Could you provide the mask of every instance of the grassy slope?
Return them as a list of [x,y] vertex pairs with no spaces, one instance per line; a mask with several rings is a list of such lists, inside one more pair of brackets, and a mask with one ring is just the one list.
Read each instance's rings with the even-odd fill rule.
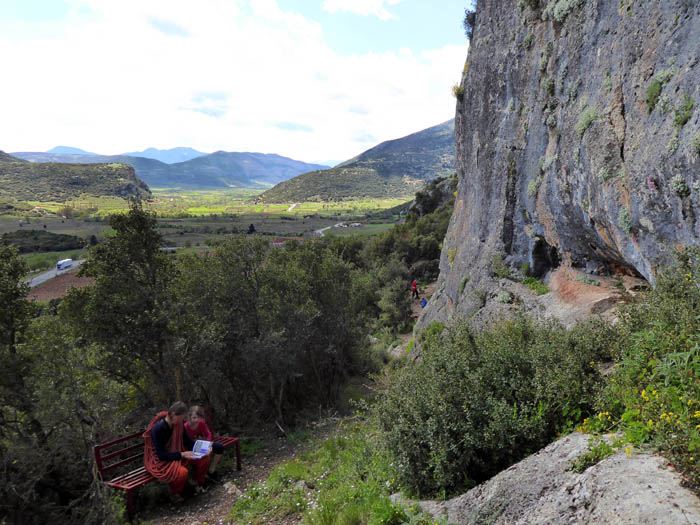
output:
[[85,194],[97,196],[110,195],[126,198],[133,197],[144,198],[151,194],[145,183],[135,175],[132,167],[122,164],[70,164],[52,163],[2,162],[0,166],[0,197],[22,200],[56,201],[63,202]]
[[267,202],[325,201],[355,198],[411,197],[425,182],[441,176],[450,176],[454,171],[454,147],[453,120],[402,138],[382,143],[358,156],[330,169],[310,172],[281,183],[260,195],[260,201]]

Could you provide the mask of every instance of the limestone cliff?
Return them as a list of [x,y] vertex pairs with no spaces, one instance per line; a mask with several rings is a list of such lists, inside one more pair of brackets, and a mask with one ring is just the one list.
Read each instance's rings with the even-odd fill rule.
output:
[[514,269],[528,261],[534,276],[548,277],[553,269],[604,275],[633,275],[654,283],[655,273],[677,246],[697,244],[700,237],[700,65],[700,3],[696,0],[479,0],[471,45],[457,100],[455,127],[456,157],[459,185],[455,208],[443,247],[438,291],[423,314],[419,328],[434,320],[468,317],[482,309],[498,284],[490,270],[493,256],[499,256]]

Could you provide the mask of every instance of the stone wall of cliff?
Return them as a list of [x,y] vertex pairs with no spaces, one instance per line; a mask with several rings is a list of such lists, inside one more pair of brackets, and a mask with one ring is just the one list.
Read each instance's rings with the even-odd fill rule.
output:
[[451,224],[443,245],[440,280],[436,292],[422,316],[418,329],[433,321],[475,316],[499,285],[491,270],[494,255],[516,269],[527,261],[534,276],[547,278],[556,267],[598,275],[633,275],[654,283],[655,273],[677,247],[698,244],[700,232],[700,1],[688,0],[479,0],[473,37],[458,94],[455,127],[459,187]]

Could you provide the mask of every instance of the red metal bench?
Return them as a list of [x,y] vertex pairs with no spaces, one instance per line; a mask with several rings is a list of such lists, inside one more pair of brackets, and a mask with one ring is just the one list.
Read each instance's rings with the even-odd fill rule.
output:
[[[144,450],[143,430],[118,439],[94,446],[94,455],[99,477],[109,487],[126,492],[127,513],[130,520],[133,514],[134,496],[136,489],[156,479],[146,471],[143,460]],[[220,443],[226,448],[235,445],[236,449],[236,462],[237,470],[241,470],[241,459],[239,438],[224,436],[214,436],[213,441]]]

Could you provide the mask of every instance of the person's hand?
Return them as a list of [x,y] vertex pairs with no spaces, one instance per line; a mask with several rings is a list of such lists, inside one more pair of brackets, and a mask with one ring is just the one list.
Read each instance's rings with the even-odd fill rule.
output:
[[194,459],[195,457],[195,453],[192,451],[185,451],[181,452],[181,457],[185,459]]
[[204,457],[211,455],[213,451],[213,448],[210,448],[207,452],[206,456]]

